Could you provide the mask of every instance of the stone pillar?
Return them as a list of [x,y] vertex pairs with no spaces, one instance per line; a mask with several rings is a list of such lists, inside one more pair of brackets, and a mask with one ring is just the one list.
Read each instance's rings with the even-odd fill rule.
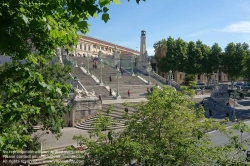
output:
[[145,62],[145,58],[144,60],[145,56],[146,50],[146,31],[142,30],[141,33],[140,49],[140,55],[139,62]]
[[98,112],[102,109],[102,105],[98,98],[96,97],[89,97],[85,98],[79,98],[74,100],[73,102],[74,106],[73,105],[71,121],[72,126],[75,126],[80,123],[83,122],[88,119],[98,114]]

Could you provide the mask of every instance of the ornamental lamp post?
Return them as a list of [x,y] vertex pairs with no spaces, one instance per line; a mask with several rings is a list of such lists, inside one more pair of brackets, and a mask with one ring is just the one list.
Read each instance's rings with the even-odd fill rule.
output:
[[121,74],[119,68],[117,68],[117,75],[116,73],[117,81],[117,86],[116,99],[120,99],[121,97],[119,93],[119,79],[121,76]]
[[76,74],[74,77],[74,85],[77,89],[78,87],[77,86],[78,84],[77,83],[79,80]]
[[90,56],[87,52],[87,57],[88,65],[87,74],[89,75],[90,74],[89,70],[89,66]]
[[169,73],[169,84],[171,87],[171,82],[173,77],[172,72],[172,70],[170,70]]
[[148,65],[146,71],[147,69],[148,75],[148,84],[150,85],[151,84],[150,79],[150,73],[152,69],[151,64],[149,59]]
[[133,67],[133,66],[135,62],[135,58],[136,57],[132,56],[131,61],[131,65],[132,69],[131,76],[134,76]]
[[230,97],[234,99],[234,106],[233,110],[232,121],[234,122],[236,120],[235,109],[235,99],[239,98],[240,97],[236,90],[233,90],[235,91],[231,93],[230,96]]
[[102,61],[103,61],[102,56],[102,54],[99,55],[100,63],[99,67],[101,68],[101,72],[99,84],[101,86],[103,86],[102,77],[102,68],[104,67]]
[[119,51],[115,45],[114,56],[114,62],[115,64],[114,65],[118,68],[120,68],[121,67],[120,62],[120,55]]

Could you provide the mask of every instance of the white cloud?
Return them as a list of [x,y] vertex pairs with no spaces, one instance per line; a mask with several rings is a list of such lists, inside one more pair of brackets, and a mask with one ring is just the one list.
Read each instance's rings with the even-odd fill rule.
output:
[[239,21],[241,22],[234,23],[230,25],[229,25],[224,28],[218,31],[225,32],[229,32],[244,33],[250,33],[250,21]]
[[210,32],[212,30],[203,30],[205,31],[200,31],[196,33],[194,33],[188,36],[189,37],[197,36],[206,34]]

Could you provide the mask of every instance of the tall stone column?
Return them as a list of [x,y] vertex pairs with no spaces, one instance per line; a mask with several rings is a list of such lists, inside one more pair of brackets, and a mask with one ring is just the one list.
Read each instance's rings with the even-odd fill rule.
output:
[[145,57],[146,49],[146,31],[142,30],[141,33],[140,49],[140,51],[139,63],[145,62],[146,61]]

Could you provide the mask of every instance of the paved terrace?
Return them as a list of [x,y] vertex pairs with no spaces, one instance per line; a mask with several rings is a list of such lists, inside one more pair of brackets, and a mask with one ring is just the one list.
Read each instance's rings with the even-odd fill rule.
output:
[[[98,94],[101,94],[104,100],[108,99],[112,99],[113,98],[109,96],[109,93],[110,87],[114,93],[113,92],[113,97],[114,97],[117,91],[117,83],[118,81],[116,76],[117,70],[117,69],[108,65],[104,64],[104,66],[102,69],[102,80],[104,84],[105,87],[101,86],[99,86],[99,80],[101,77],[101,68],[97,66],[97,69],[94,69],[91,60],[89,62],[89,72],[90,72],[92,76],[96,77],[97,80],[94,80],[91,76],[84,73],[80,68],[80,66],[84,66],[84,67],[87,72],[88,68],[88,62],[87,58],[79,57],[72,57],[76,60],[79,67],[75,67],[71,73],[73,76],[77,75],[79,79],[82,84],[88,91],[92,91],[92,88],[98,96]],[[147,93],[147,87],[152,87],[157,84],[161,86],[161,83],[151,77],[150,79],[152,83],[151,85],[147,85],[147,76],[143,75],[141,76],[144,80],[141,79],[136,76],[132,76],[124,70],[123,74],[119,80],[119,93],[123,99],[129,98],[128,97],[127,93],[129,89],[131,93],[130,98],[135,98],[133,99],[145,97]],[[98,60],[97,65],[101,64]],[[111,82],[109,78],[109,77],[111,76]],[[81,64],[83,63],[84,65]]]

